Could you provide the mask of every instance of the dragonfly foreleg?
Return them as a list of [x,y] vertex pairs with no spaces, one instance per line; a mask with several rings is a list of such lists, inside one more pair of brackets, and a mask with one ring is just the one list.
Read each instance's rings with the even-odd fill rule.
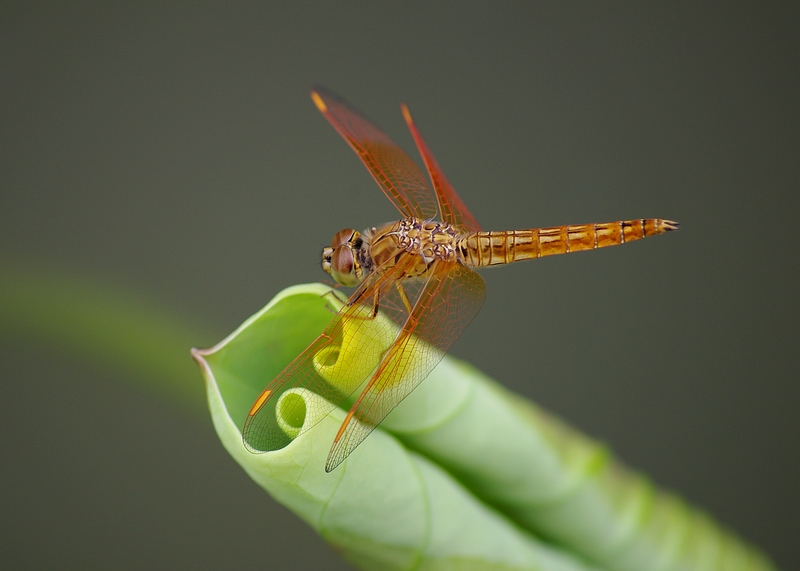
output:
[[[321,297],[328,298],[333,298],[333,302],[337,303],[340,307],[346,303],[347,299],[342,299],[336,290],[331,290],[321,295]],[[340,309],[334,305],[331,305],[331,300],[326,300],[325,309],[329,311],[334,314],[339,314]]]
[[[376,287],[369,311],[368,315],[352,313],[350,317],[351,319],[362,320],[372,320],[376,318],[379,310],[380,290]],[[358,304],[364,309],[367,309],[366,303],[362,303],[363,295],[360,295],[355,298],[347,302],[347,305],[352,306]]]

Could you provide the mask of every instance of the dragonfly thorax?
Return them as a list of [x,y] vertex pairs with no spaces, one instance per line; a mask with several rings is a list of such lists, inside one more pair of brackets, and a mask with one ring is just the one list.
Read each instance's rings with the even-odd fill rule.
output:
[[[445,222],[430,220],[420,220],[416,218],[406,218],[392,225],[386,235],[393,238],[397,246],[406,252],[420,257],[425,264],[426,270],[435,260],[448,261],[454,261],[456,257],[456,251],[459,234],[452,225]],[[373,246],[373,258],[377,258],[376,245]],[[377,238],[373,236],[373,244],[377,242]]]
[[322,266],[339,284],[350,287],[356,287],[373,271],[385,272],[404,259],[404,277],[411,278],[424,277],[435,261],[456,261],[460,235],[453,226],[447,223],[409,217],[377,228],[371,228],[360,233],[352,229],[341,230],[333,238],[331,246],[324,248],[322,255]]

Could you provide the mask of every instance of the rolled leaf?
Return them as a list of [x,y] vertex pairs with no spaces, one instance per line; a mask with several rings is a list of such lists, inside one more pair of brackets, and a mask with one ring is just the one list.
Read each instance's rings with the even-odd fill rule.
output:
[[[431,374],[338,469],[328,475],[324,470],[325,460],[345,412],[338,409],[322,420],[298,414],[282,416],[290,407],[277,403],[278,421],[287,437],[283,449],[255,455],[243,446],[240,432],[249,408],[269,381],[313,340],[331,319],[329,287],[318,285],[289,287],[215,348],[193,352],[204,373],[214,425],[225,447],[259,485],[313,526],[348,559],[363,569],[587,569],[632,570],[665,569],[773,569],[766,557],[673,496],[656,490],[645,478],[615,463],[606,447],[584,437],[456,359],[447,356]],[[320,355],[317,371],[332,382],[351,387],[356,381],[346,376],[347,354],[330,359]],[[318,395],[302,390],[290,390],[281,398],[306,402],[305,411],[318,410]],[[320,421],[311,430],[297,437],[304,426]],[[337,371],[324,370],[327,362],[336,362]]]

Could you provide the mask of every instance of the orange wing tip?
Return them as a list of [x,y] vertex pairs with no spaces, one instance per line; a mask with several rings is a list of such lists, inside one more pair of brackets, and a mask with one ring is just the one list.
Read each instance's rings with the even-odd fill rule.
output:
[[315,105],[321,113],[327,113],[327,106],[320,96],[316,91],[311,91],[311,97]]
[[409,125],[413,124],[413,120],[411,116],[410,112],[406,104],[402,103],[401,104],[401,111],[406,122]]
[[261,408],[266,401],[270,396],[272,391],[268,389],[265,389],[255,402],[247,416],[254,416]]

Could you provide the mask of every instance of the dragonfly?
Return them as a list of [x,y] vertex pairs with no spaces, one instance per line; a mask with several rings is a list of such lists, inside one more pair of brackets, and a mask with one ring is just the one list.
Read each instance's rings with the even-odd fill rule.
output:
[[[621,244],[679,229],[676,221],[654,218],[504,231],[484,231],[448,181],[422,137],[405,103],[400,108],[426,169],[428,178],[413,160],[379,128],[339,96],[318,86],[310,93],[315,106],[356,153],[385,195],[400,213],[400,220],[360,232],[349,228],[337,232],[322,253],[322,267],[339,285],[356,288],[322,333],[267,386],[253,404],[244,422],[243,442],[252,453],[275,450],[288,444],[287,423],[296,427],[294,438],[305,432],[337,407],[348,409],[330,449],[325,468],[330,473],[377,427],[383,419],[428,376],[482,307],[487,285],[476,269]],[[298,389],[311,391],[325,399],[313,399],[315,410],[307,410],[310,401],[291,397]],[[276,405],[282,400],[279,423]],[[338,369],[338,375],[324,374]]]

